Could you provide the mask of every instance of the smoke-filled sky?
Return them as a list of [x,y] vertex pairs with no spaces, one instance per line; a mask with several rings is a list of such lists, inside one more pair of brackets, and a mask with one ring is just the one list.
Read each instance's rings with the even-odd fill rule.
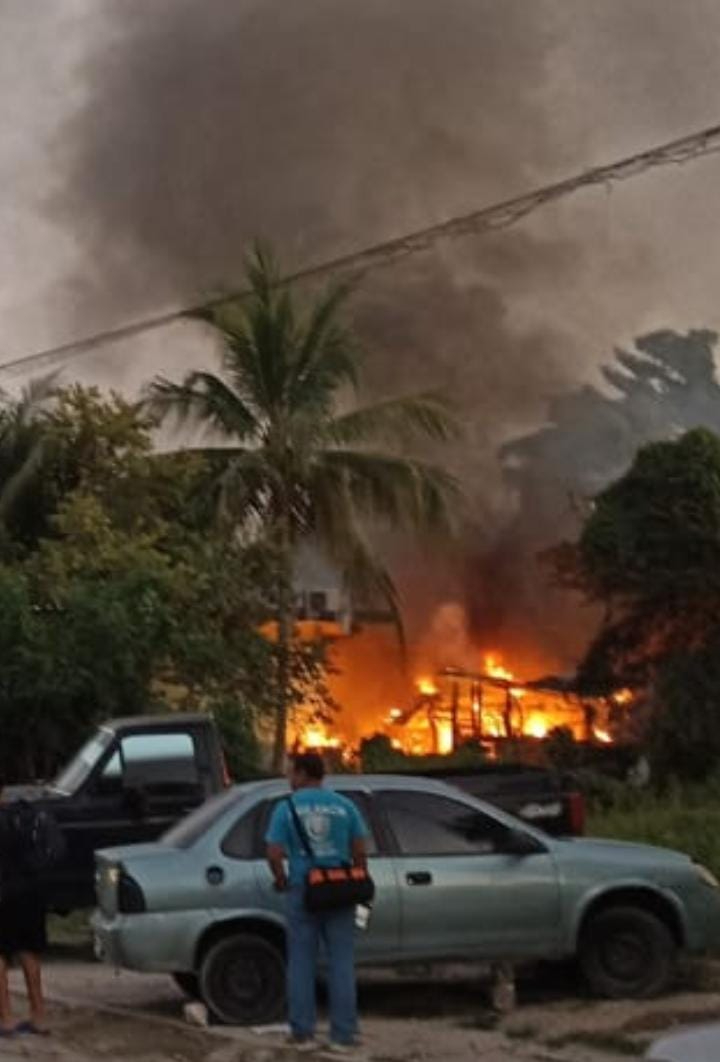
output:
[[[288,266],[296,268],[415,229],[720,121],[720,5],[710,0],[242,0],[0,0],[0,362],[236,285],[249,240],[270,237]],[[492,237],[467,237],[370,277],[357,301],[357,322],[368,348],[368,378],[375,393],[442,384],[461,402],[469,444],[453,456],[472,498],[479,536],[506,502],[495,456],[497,445],[545,419],[548,397],[596,376],[615,345],[656,327],[720,327],[719,158],[711,157],[571,197]],[[191,325],[182,324],[86,357],[66,371],[72,376],[134,390],[157,370],[172,375],[209,356]],[[442,598],[444,573],[440,568],[429,595]]]

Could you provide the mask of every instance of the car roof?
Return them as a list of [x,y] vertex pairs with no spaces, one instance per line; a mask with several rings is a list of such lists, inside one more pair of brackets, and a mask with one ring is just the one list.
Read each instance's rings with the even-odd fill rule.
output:
[[[442,781],[421,775],[412,774],[359,774],[349,773],[329,775],[324,778],[324,786],[330,790],[345,789],[373,791],[392,789],[413,789],[425,792],[434,792],[439,795],[468,797],[469,795]],[[250,796],[264,792],[270,795],[288,790],[288,781],[281,777],[274,778],[243,783],[235,787],[239,796]]]
[[120,729],[129,729],[133,728],[146,729],[169,727],[173,728],[202,723],[212,722],[212,716],[207,713],[192,713],[174,712],[172,713],[139,715],[109,719],[102,722],[100,728],[114,732]]

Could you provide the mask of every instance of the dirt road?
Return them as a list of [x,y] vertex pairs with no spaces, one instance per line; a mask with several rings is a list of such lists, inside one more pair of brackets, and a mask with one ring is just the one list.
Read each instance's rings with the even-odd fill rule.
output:
[[[462,968],[431,976],[427,971],[401,977],[384,973],[364,974],[361,987],[365,1057],[375,1062],[476,1062],[606,1062],[644,1054],[645,1047],[659,1032],[675,1024],[720,1019],[720,978],[714,969],[706,967],[693,989],[647,1003],[590,1003],[557,974],[537,975],[520,984],[520,1007],[496,1027],[492,1027],[481,971]],[[121,973],[75,957],[55,957],[47,969],[48,992],[56,1002],[52,1015],[54,1034],[48,1041],[19,1039],[0,1045],[0,1059],[38,1059],[42,1062],[88,1062],[99,1059],[116,1059],[120,1062],[201,1062],[266,1062],[293,1055],[283,1049],[277,1036],[225,1029],[197,1030],[181,1021],[183,999],[168,979]]]

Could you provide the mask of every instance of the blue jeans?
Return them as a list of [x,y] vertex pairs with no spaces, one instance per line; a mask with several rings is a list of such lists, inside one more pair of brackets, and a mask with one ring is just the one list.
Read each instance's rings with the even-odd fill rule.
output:
[[316,1024],[316,977],[319,946],[322,941],[327,956],[330,1023],[330,1038],[335,1043],[352,1044],[357,1032],[357,1008],[354,957],[355,912],[353,907],[345,909],[312,914],[304,908],[304,886],[292,886],[288,895],[287,921],[288,925],[288,957],[287,970],[289,1021],[293,1035],[300,1038],[314,1037]]

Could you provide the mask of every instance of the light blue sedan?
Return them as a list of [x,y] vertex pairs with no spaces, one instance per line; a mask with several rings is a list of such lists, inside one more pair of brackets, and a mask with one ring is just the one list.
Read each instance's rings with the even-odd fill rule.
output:
[[[671,983],[678,953],[714,951],[720,941],[720,887],[711,873],[681,852],[604,840],[552,838],[507,814],[441,782],[416,777],[355,775],[330,778],[326,784],[355,801],[371,828],[371,871],[378,889],[369,928],[358,936],[358,962],[377,966],[416,962],[549,959],[576,956],[593,992],[609,997],[650,996]],[[273,780],[239,786],[206,803],[157,843],[106,850],[97,855],[98,910],[94,917],[97,953],[109,963],[132,970],[171,973],[185,990],[201,997],[219,1021],[250,1025],[276,1020],[284,1008],[284,898],[274,892],[264,858],[264,830],[273,806],[288,795],[285,782]]]

